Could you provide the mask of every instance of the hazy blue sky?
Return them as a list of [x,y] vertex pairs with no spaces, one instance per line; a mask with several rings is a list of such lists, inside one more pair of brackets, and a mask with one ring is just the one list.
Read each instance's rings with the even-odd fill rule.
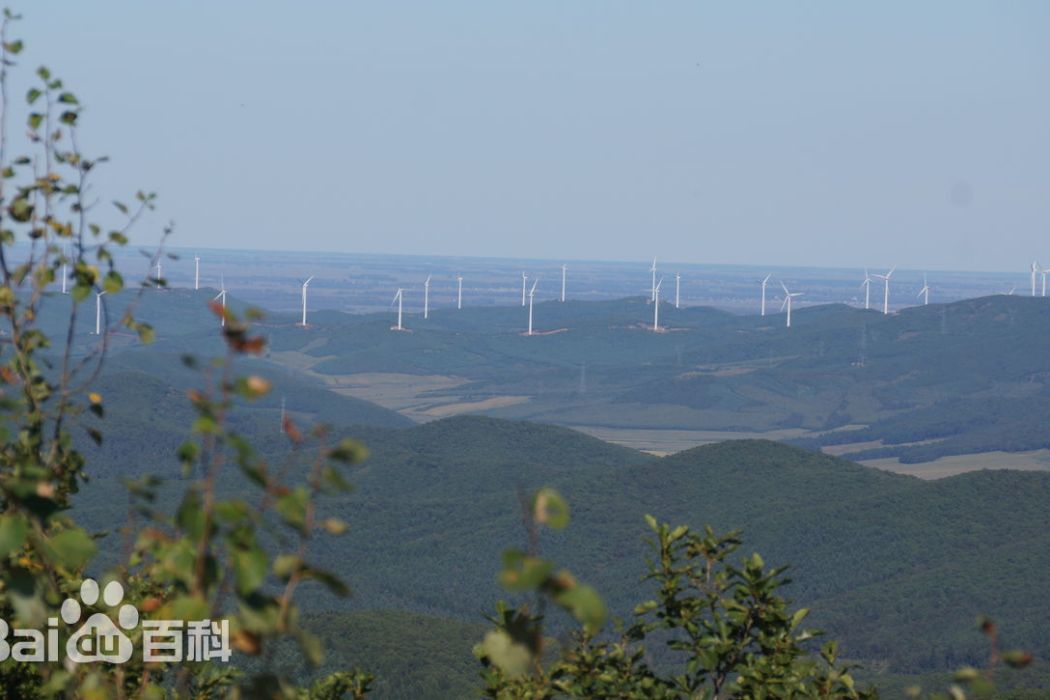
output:
[[160,191],[163,216],[177,220],[177,245],[560,258],[646,259],[728,263],[901,266],[917,268],[1024,269],[1033,256],[1050,263],[1050,2],[609,2],[356,2],[35,0],[21,5],[29,65],[46,61],[87,101],[83,141],[112,155],[105,187],[146,186]]

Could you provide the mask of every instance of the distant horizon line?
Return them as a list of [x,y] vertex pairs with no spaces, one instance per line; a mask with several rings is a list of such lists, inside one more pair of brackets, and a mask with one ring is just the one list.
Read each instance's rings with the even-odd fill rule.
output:
[[[564,258],[499,256],[491,255],[462,255],[415,253],[402,253],[273,248],[246,248],[170,245],[165,245],[163,249],[168,252],[186,253],[190,255],[206,252],[221,253],[263,253],[279,255],[300,256],[318,255],[355,257],[449,260],[496,261],[548,263],[553,266],[570,265],[574,263],[615,265],[627,267],[635,265],[651,266],[652,256],[635,260],[568,257]],[[667,261],[671,258],[662,258],[657,254],[657,265],[669,272],[676,272],[674,266],[726,268],[744,270],[806,270],[863,271],[876,272],[893,267],[899,272],[916,273],[930,273],[943,272],[967,275],[1029,275],[1028,263],[1016,270],[990,269],[963,269],[940,267],[921,268],[904,265],[886,265],[878,266],[850,265],[750,264],[730,262],[701,262],[681,260]],[[152,250],[140,244],[129,243],[126,247],[112,249],[115,254],[130,254]],[[32,245],[27,241],[18,241],[13,245],[20,247]]]
[[[638,264],[651,265],[652,257],[637,260],[582,258],[523,257],[486,255],[456,255],[444,254],[376,252],[266,248],[196,247],[179,245],[164,246],[165,251],[196,253],[207,252],[262,253],[290,255],[331,255],[381,258],[392,257],[424,259],[531,262],[541,262],[555,265],[579,263],[607,264],[629,266]],[[782,264],[766,265],[720,262],[703,262],[676,260],[666,266],[673,273],[673,264],[694,267],[717,267],[750,270],[829,270],[842,271],[865,270],[865,265],[814,265]],[[979,275],[992,274],[1001,275],[1028,274],[1027,265],[1016,270],[989,269],[985,270],[936,267],[924,268],[904,265],[866,266],[870,272],[895,267],[898,272],[922,273],[941,272]],[[656,255],[658,267],[663,267],[661,260],[669,260]]]

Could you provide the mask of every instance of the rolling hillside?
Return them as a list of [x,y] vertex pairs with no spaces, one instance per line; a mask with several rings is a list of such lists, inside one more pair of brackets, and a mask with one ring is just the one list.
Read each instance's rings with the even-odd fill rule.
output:
[[[436,310],[426,322],[416,314],[406,315],[406,332],[393,332],[391,313],[356,315],[333,311],[315,312],[308,328],[297,327],[292,316],[271,313],[257,326],[272,347],[265,359],[293,375],[326,383],[346,397],[356,396],[407,412],[420,421],[467,412],[565,425],[628,429],[760,432],[791,429],[805,446],[858,444],[847,450],[857,459],[897,457],[906,462],[928,461],[944,455],[1050,448],[1038,429],[1049,393],[1050,362],[1041,346],[1050,325],[1050,301],[1040,298],[999,296],[905,309],[889,316],[838,304],[798,309],[793,329],[783,328],[783,315],[737,316],[705,307],[661,308],[664,333],[649,331],[653,308],[643,297],[601,302],[544,302],[536,306],[538,336],[524,337],[525,310],[517,306]],[[221,351],[215,319],[205,306],[215,290],[147,290],[138,301],[138,315],[158,328],[158,343],[145,348],[123,330],[112,339],[111,355],[147,372],[167,372],[172,359],[186,352],[207,356]],[[108,301],[114,319],[134,296],[129,290]],[[286,399],[305,411],[310,399],[288,393]],[[994,407],[987,420],[979,420],[984,406]],[[232,294],[230,308],[245,308]],[[80,324],[90,324],[89,314],[81,313]],[[68,301],[56,298],[54,313]]]

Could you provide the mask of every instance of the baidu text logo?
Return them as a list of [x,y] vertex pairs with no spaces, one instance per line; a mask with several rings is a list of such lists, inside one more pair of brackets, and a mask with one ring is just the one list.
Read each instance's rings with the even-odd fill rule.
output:
[[[101,599],[109,612],[96,612],[84,619],[84,606],[94,607],[100,600],[99,584],[93,579],[84,579],[78,596],[65,599],[60,610],[61,619],[67,625],[76,627],[65,643],[65,659],[75,664],[96,663],[124,664],[133,657],[134,645],[129,634],[139,627],[140,617],[136,607],[123,602],[124,590],[118,581],[110,581],[101,592]],[[226,662],[230,657],[228,620],[141,620],[142,656],[144,662],[155,663],[216,660]],[[0,619],[0,662],[8,660],[31,662],[60,661],[59,650],[58,618],[48,618],[48,630],[10,628],[5,620]]]

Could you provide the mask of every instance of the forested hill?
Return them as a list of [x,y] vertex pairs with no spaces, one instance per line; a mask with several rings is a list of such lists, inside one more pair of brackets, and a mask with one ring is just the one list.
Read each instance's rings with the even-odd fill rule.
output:
[[[514,307],[436,308],[425,322],[418,314],[406,314],[406,332],[393,332],[391,313],[357,315],[333,311],[314,313],[306,329],[288,314],[268,314],[256,328],[271,344],[266,362],[318,387],[317,374],[329,382],[367,388],[366,398],[384,401],[383,391],[392,391],[411,406],[415,399],[443,416],[465,409],[498,417],[568,425],[665,429],[804,432],[808,447],[856,442],[854,459],[896,456],[911,462],[995,450],[1019,451],[1050,447],[1050,441],[1038,428],[1050,403],[1050,357],[1042,349],[1050,324],[1050,299],[996,296],[904,309],[889,315],[840,304],[796,308],[790,330],[781,314],[738,316],[708,308],[661,306],[661,333],[651,332],[652,306],[644,297],[602,302],[546,302],[535,305],[537,336],[523,336],[526,310]],[[143,348],[121,328],[111,337],[112,360],[152,373],[167,372],[182,353],[217,354],[222,350],[215,316],[205,306],[215,290],[147,290],[138,301],[139,313],[157,328],[157,344]],[[289,393],[287,400],[334,423],[353,422],[296,398]],[[115,319],[133,296],[123,292],[107,302]],[[372,374],[400,376],[396,387],[370,385]],[[435,387],[414,379],[437,377]],[[244,310],[231,294],[230,308]],[[982,406],[992,409],[982,423]],[[51,313],[63,310],[61,299]]]
[[573,527],[545,543],[547,551],[599,587],[622,615],[640,598],[645,512],[671,521],[743,530],[748,550],[761,551],[768,561],[792,564],[792,593],[855,657],[905,670],[947,668],[963,659],[978,660],[984,644],[972,627],[976,614],[994,614],[1015,643],[1050,652],[1035,612],[1043,586],[1050,577],[1050,473],[979,472],[931,482],[871,469],[843,460],[768,441],[736,441],[701,447],[663,459],[639,455],[559,428],[465,416],[404,430],[372,432],[369,442],[373,455],[355,478],[360,490],[337,509],[354,527],[345,551],[333,554],[332,566],[348,573],[359,593],[354,605],[403,608],[475,619],[500,593],[493,579],[502,548],[523,542],[518,495],[546,483],[561,489],[573,508]]
[[[315,612],[339,609],[405,610],[476,623],[504,594],[494,581],[503,549],[524,544],[520,498],[538,486],[551,485],[563,492],[572,506],[572,527],[543,540],[543,550],[602,591],[614,612],[626,616],[644,596],[644,513],[674,522],[743,530],[745,553],[760,551],[769,563],[790,564],[793,582],[788,591],[798,604],[813,608],[814,622],[843,643],[846,654],[875,668],[902,672],[944,670],[981,661],[985,650],[972,622],[979,613],[993,614],[1011,645],[1031,647],[1039,656],[1050,655],[1050,646],[1039,613],[1050,564],[1050,474],[1003,471],[973,473],[931,482],[881,471],[784,444],[759,440],[723,442],[660,458],[617,447],[565,428],[467,415],[406,428],[362,427],[342,431],[364,440],[372,456],[351,474],[357,490],[324,510],[350,522],[349,534],[335,541],[320,536],[314,546],[322,565],[345,576],[356,593],[348,604],[311,590],[303,603]],[[124,492],[117,475],[101,475],[84,488],[78,508],[86,522],[112,529],[112,504]],[[143,471],[175,473],[175,459],[158,455],[154,461],[134,463]],[[156,432],[137,431],[140,440],[156,440]],[[223,488],[241,488],[235,478]]]

